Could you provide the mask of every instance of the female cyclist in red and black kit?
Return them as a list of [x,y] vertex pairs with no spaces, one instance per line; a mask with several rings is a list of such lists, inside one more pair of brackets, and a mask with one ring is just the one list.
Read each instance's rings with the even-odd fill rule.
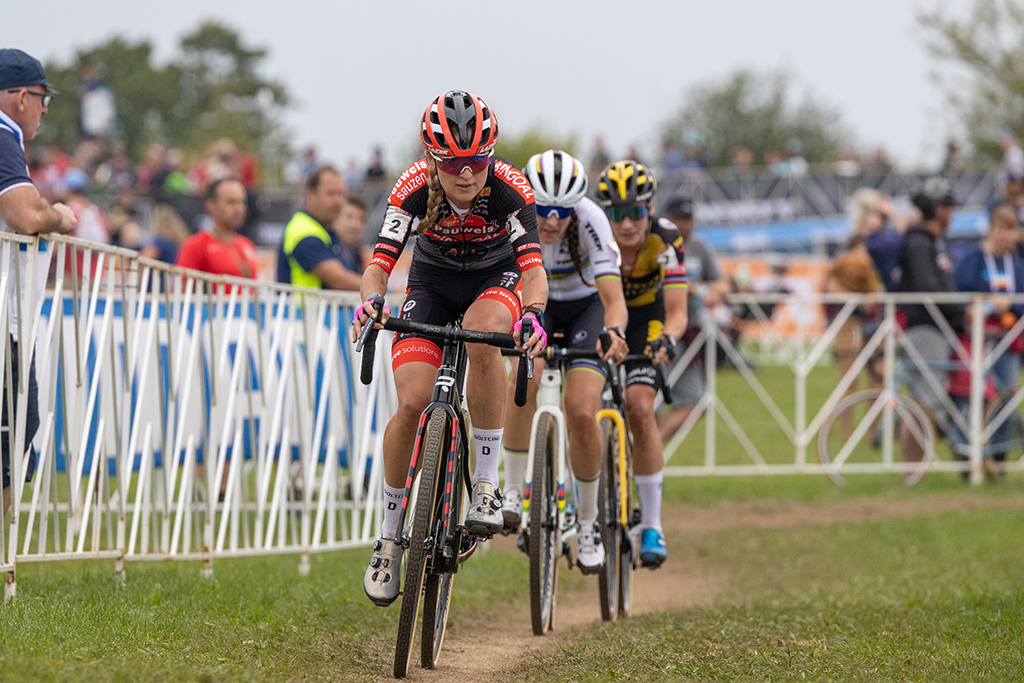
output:
[[[534,354],[543,348],[543,330],[537,319],[547,305],[547,285],[538,242],[533,192],[524,176],[512,164],[492,156],[499,130],[493,113],[483,100],[464,91],[451,91],[436,98],[422,115],[421,137],[427,154],[403,173],[392,191],[372,260],[362,279],[361,295],[366,301],[353,325],[354,336],[368,320],[373,296],[386,294],[390,273],[411,233],[417,234],[402,319],[444,326],[461,318],[466,329],[508,333],[524,317],[533,316],[536,333],[527,342]],[[420,415],[429,402],[441,358],[440,346],[432,339],[400,334],[393,345],[392,360],[399,404],[384,433],[385,511],[381,532],[364,578],[364,589],[373,602],[383,607],[398,597],[402,547],[395,542],[401,501]],[[466,345],[469,362],[467,399],[473,422],[476,459],[471,502],[465,525],[472,531],[489,534],[502,528],[498,469],[505,403],[506,369],[498,349],[484,345]]]

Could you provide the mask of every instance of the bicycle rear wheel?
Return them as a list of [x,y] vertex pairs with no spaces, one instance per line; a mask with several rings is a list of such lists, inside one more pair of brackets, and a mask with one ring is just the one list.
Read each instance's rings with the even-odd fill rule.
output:
[[394,664],[394,677],[403,678],[407,675],[411,648],[414,638],[428,554],[425,545],[427,537],[436,527],[436,522],[440,514],[438,506],[443,481],[439,465],[444,449],[446,414],[443,410],[435,410],[429,418],[419,455],[419,488],[406,557],[405,581],[404,581]]
[[555,423],[549,414],[542,414],[538,419],[534,447],[530,500],[529,543],[531,616],[533,630],[536,635],[544,635],[553,625],[557,576],[557,561],[560,549],[556,547],[558,518],[556,480],[554,467]]
[[845,485],[842,469],[852,472],[877,471],[882,455],[885,409],[891,406],[895,413],[894,444],[894,464],[903,459],[903,434],[907,445],[921,453],[921,460],[905,461],[900,471],[904,484],[913,485],[923,477],[935,455],[935,431],[928,413],[913,398],[900,394],[886,398],[886,390],[882,388],[869,388],[854,392],[842,398],[823,422],[818,435],[818,455],[827,475],[836,485]]
[[618,431],[610,419],[602,418],[601,423],[603,442],[602,467],[598,501],[601,529],[601,537],[605,548],[606,556],[605,566],[599,575],[599,591],[602,619],[609,622],[617,619],[618,611],[620,556],[621,508],[620,489],[621,485],[618,467],[618,456],[619,442]]
[[[425,579],[423,629],[421,648],[421,665],[428,670],[436,667],[445,636],[453,584],[455,576],[454,572],[430,573]],[[460,435],[457,443],[451,494],[451,511],[447,516],[452,522],[453,532],[454,525],[462,521],[461,516],[464,484],[463,471],[460,465],[468,455],[464,451],[466,446]],[[439,538],[443,532],[443,518],[439,518],[435,524],[434,538]],[[452,547],[453,562],[458,562],[459,547]],[[456,543],[462,538],[459,536],[452,540]]]
[[627,442],[626,480],[619,483],[626,490],[626,510],[631,513],[629,517],[628,527],[619,527],[619,579],[618,614],[622,617],[627,617],[631,615],[632,592],[632,575],[636,566],[635,559],[636,555],[630,530],[640,524],[639,508],[635,508],[635,499],[632,484],[633,477],[632,472],[630,443]]

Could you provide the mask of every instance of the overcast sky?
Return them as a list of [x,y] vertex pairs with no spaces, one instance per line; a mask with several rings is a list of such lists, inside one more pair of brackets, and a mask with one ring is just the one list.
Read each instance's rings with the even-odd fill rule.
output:
[[[927,52],[914,14],[940,5],[936,0],[756,0],[567,1],[547,0],[428,2],[179,0],[155,4],[138,0],[13,0],[4,4],[0,46],[20,48],[41,59],[68,60],[76,48],[93,45],[117,34],[154,41],[159,59],[172,58],[180,38],[204,19],[216,18],[239,30],[248,44],[268,47],[266,74],[286,83],[298,103],[287,119],[297,145],[316,144],[322,157],[344,166],[351,157],[366,161],[374,144],[383,145],[392,164],[408,153],[422,110],[437,93],[459,87],[483,96],[495,110],[504,131],[519,132],[536,123],[556,134],[578,133],[585,160],[595,133],[602,133],[613,156],[635,143],[642,153],[654,153],[661,125],[682,105],[684,93],[695,84],[722,79],[739,68],[790,69],[800,86],[840,110],[863,150],[882,144],[900,164],[937,164],[954,123],[930,74],[941,67]],[[965,15],[971,0],[945,0],[946,12]]]

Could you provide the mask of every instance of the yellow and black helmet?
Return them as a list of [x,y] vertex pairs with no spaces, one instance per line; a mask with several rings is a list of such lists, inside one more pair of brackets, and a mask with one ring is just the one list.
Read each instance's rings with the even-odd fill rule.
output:
[[596,201],[603,207],[630,205],[651,200],[656,192],[656,180],[650,168],[638,162],[631,160],[625,160],[612,163],[603,170],[597,182]]

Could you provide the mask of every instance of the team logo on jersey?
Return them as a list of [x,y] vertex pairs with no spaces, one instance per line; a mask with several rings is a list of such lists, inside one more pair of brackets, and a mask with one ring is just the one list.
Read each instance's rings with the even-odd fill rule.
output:
[[588,331],[585,329],[580,329],[573,335],[572,340],[572,344],[577,344],[583,342],[588,336]]
[[526,231],[518,217],[519,209],[509,215],[507,226],[510,241],[514,242],[526,234]]
[[527,179],[513,166],[501,161],[495,161],[495,175],[501,178],[508,184],[515,188],[522,198],[528,201],[534,201],[534,193]]
[[519,281],[520,273],[505,271],[501,280],[499,286],[506,289],[514,289],[518,280]]
[[389,198],[389,203],[400,204],[411,194],[425,185],[427,181],[428,167],[425,159],[420,159],[412,165],[398,178]]

